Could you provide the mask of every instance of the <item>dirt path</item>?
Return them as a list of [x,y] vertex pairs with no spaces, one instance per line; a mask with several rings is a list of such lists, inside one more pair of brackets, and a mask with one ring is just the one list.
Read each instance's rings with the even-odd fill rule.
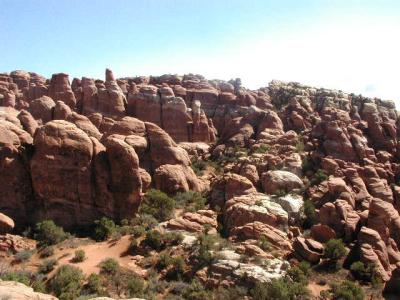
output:
[[[130,236],[124,236],[119,240],[114,242],[110,241],[100,242],[91,241],[89,244],[87,239],[75,239],[75,241],[78,246],[73,248],[64,246],[56,247],[54,255],[49,257],[58,260],[58,266],[66,264],[70,264],[81,268],[84,274],[88,275],[92,273],[99,273],[99,266],[100,262],[107,258],[113,258],[118,261],[121,266],[129,269],[139,274],[143,274],[143,270],[135,264],[136,260],[135,257],[126,253],[130,244]],[[42,263],[44,259],[39,257],[39,254],[35,254],[30,260],[27,265],[27,269],[35,270]],[[83,262],[74,263],[72,259],[76,250],[85,250],[86,258]]]

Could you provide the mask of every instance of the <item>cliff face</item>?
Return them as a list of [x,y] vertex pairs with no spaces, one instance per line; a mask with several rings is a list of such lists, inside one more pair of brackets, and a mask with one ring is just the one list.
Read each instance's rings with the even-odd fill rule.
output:
[[[273,245],[316,263],[321,257],[321,243],[335,237],[351,242],[361,261],[375,264],[380,277],[387,282],[400,266],[400,216],[400,188],[397,184],[400,176],[399,118],[393,102],[367,98],[337,91],[313,88],[295,83],[271,82],[268,87],[253,91],[243,88],[238,79],[227,82],[206,79],[198,75],[123,78],[118,79],[107,69],[105,81],[86,78],[74,79],[71,85],[66,74],[54,74],[50,81],[34,73],[19,71],[0,75],[0,178],[2,185],[0,196],[0,211],[13,218],[17,226],[49,217],[64,226],[85,225],[103,215],[120,220],[132,216],[138,209],[144,192],[151,186],[172,194],[182,191],[210,191],[210,206],[222,209],[223,221],[231,238],[249,240],[267,236]],[[291,227],[298,225],[304,198],[308,198],[316,208],[316,218],[311,228],[311,237],[303,237]],[[219,162],[224,174],[198,177],[190,167],[193,156],[198,160]],[[193,216],[188,214],[185,219],[171,221],[170,226],[184,227]],[[198,218],[206,219],[203,211]]]

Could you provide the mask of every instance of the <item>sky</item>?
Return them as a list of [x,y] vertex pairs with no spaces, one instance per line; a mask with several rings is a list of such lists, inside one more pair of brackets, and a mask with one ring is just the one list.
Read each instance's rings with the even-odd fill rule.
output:
[[198,73],[210,79],[228,79],[240,77],[244,86],[254,89],[265,86],[272,80],[294,81],[318,87],[332,88],[373,97],[394,100],[400,108],[400,0],[274,0],[96,0],[0,0],[0,73],[20,69],[36,72],[49,78],[53,73],[66,72],[72,77],[86,77],[104,78],[104,71],[107,67],[113,70],[116,77],[147,75]]

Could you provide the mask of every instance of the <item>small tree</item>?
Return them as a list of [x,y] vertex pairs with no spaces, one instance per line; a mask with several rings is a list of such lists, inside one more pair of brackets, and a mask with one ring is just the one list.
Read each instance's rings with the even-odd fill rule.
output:
[[309,291],[304,284],[296,282],[291,282],[284,278],[278,279],[273,279],[269,282],[265,283],[257,283],[250,293],[254,300],[271,300],[269,299],[278,300],[293,300],[308,299]]
[[131,297],[140,297],[143,295],[144,287],[144,281],[140,278],[136,276],[130,276],[127,283],[127,290],[130,298]]
[[51,279],[50,284],[51,289],[57,297],[61,300],[72,300],[77,298],[80,294],[83,277],[82,271],[78,268],[70,265],[62,265],[57,271],[54,277]]
[[93,273],[89,275],[86,286],[85,287],[88,293],[91,294],[100,295],[104,294],[103,284],[101,276]]
[[328,179],[328,176],[324,170],[320,169],[318,169],[315,173],[312,179],[311,180],[311,185],[317,185],[324,181]]
[[38,269],[38,273],[43,274],[47,274],[52,271],[57,263],[57,260],[53,259],[45,259],[41,265],[40,265]]
[[107,258],[100,263],[100,267],[101,273],[109,275],[114,275],[120,270],[120,266],[118,262],[115,259],[111,258]]
[[189,191],[185,192],[182,192],[177,194],[174,198],[176,202],[177,206],[185,208],[186,211],[196,211],[204,208],[205,205],[207,200],[202,194],[194,191]]
[[165,221],[171,217],[173,210],[175,206],[175,201],[162,191],[154,189],[150,189],[145,195],[144,200],[141,204],[140,211],[142,213],[151,215],[155,217],[159,222]]
[[73,259],[73,262],[82,262],[86,259],[86,255],[84,250],[80,249],[75,251],[75,255]]
[[375,272],[375,268],[373,264],[365,264],[361,261],[357,261],[352,264],[350,268],[351,272],[355,278],[355,279],[368,282],[376,282],[377,278]]
[[332,263],[336,265],[339,259],[343,258],[346,254],[347,252],[344,244],[342,240],[340,239],[331,239],[326,243],[325,248],[325,254],[324,252],[325,257],[331,261]]
[[40,251],[40,257],[42,258],[46,258],[51,256],[54,255],[54,247],[52,246],[47,246],[43,247]]
[[113,220],[103,217],[99,220],[96,220],[95,222],[94,235],[94,239],[97,241],[103,241],[109,238],[114,233],[116,229],[116,226]]
[[19,262],[25,262],[29,260],[33,254],[33,251],[31,250],[24,250],[20,252],[19,251],[16,255],[15,253],[15,260]]
[[317,223],[317,218],[315,206],[313,202],[309,199],[305,199],[303,209],[305,217],[304,223],[304,227],[309,228],[313,226],[313,225]]
[[363,300],[365,296],[365,295],[362,289],[359,285],[354,282],[353,282],[346,280],[338,284],[336,284],[332,285],[331,292],[333,295],[333,300]]
[[34,237],[39,243],[40,246],[45,246],[54,245],[63,241],[69,237],[70,236],[69,234],[64,232],[63,228],[58,226],[51,220],[46,220],[36,224],[35,230]]

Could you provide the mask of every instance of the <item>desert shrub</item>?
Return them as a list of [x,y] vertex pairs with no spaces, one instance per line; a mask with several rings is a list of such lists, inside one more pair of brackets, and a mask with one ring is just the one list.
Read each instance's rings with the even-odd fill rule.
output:
[[193,170],[197,176],[201,176],[206,168],[207,167],[207,163],[205,161],[201,160],[196,157],[193,157],[191,160],[191,166]]
[[331,239],[325,244],[324,255],[325,257],[333,263],[336,264],[338,260],[342,258],[346,255],[347,251],[346,250],[345,245],[341,239]]
[[29,260],[33,254],[34,252],[31,250],[23,250],[23,251],[16,253],[14,257],[16,261],[21,262],[25,262]]
[[204,266],[211,265],[216,259],[215,255],[213,254],[214,250],[217,250],[218,246],[217,238],[216,237],[211,235],[203,234],[204,235],[199,235],[195,244],[194,245],[194,253],[198,261],[198,267],[200,268]]
[[14,281],[22,283],[29,286],[30,284],[30,280],[32,276],[32,274],[26,271],[6,271],[0,278],[1,280],[8,281]]
[[143,235],[146,231],[145,227],[143,226],[138,225],[133,227],[132,228],[132,235],[135,237],[139,237]]
[[351,281],[346,280],[338,284],[336,284],[332,285],[331,291],[333,298],[331,299],[336,300],[363,300],[365,296],[363,291],[361,287],[356,283]]
[[177,232],[168,232],[163,234],[157,230],[151,230],[146,233],[146,236],[145,241],[148,246],[155,250],[161,250],[168,246],[169,245],[176,245],[180,243],[183,239],[183,235]]
[[310,264],[304,261],[297,266],[295,266],[289,269],[286,274],[286,277],[292,281],[295,282],[305,285],[309,282],[308,281],[310,274]]
[[43,247],[40,251],[40,257],[42,258],[46,258],[51,256],[54,255],[54,247],[52,246],[47,246]]
[[261,144],[254,152],[254,153],[258,153],[262,154],[267,153],[270,149],[271,148],[270,145],[266,144]]
[[365,264],[361,261],[357,261],[352,264],[350,268],[351,272],[356,279],[359,280],[368,282],[372,282],[377,281],[376,275],[375,272],[375,268],[373,264]]
[[191,300],[197,300],[212,299],[212,293],[203,286],[199,281],[195,280],[193,280],[190,285],[185,288],[182,295],[184,299]]
[[304,226],[305,228],[309,228],[316,224],[317,222],[317,217],[314,203],[309,199],[306,199],[304,202],[303,210],[305,218],[304,222]]
[[172,266],[172,268],[170,268],[167,274],[167,278],[170,280],[177,280],[181,279],[185,271],[186,263],[185,265],[185,260],[180,256],[176,257],[174,257],[171,262]]
[[146,237],[145,241],[147,245],[156,250],[161,250],[165,246],[162,233],[157,230],[151,230],[146,233]]
[[311,185],[317,185],[324,181],[328,179],[328,175],[326,174],[324,170],[320,169],[318,169],[315,173],[312,179],[311,180]]
[[84,250],[83,250],[80,249],[75,251],[75,255],[73,259],[73,262],[82,262],[86,259],[86,255]]
[[64,231],[62,227],[58,226],[51,220],[46,220],[36,224],[35,230],[34,237],[39,243],[39,246],[45,246],[54,245],[61,242],[70,237],[70,235]]
[[101,273],[108,275],[113,275],[117,273],[120,269],[120,267],[119,262],[112,258],[105,258],[100,264],[100,269]]
[[311,275],[311,266],[309,262],[305,261],[301,261],[297,266],[303,273],[308,279]]
[[129,246],[128,251],[132,253],[136,251],[138,249],[139,243],[137,239],[132,239],[130,242]]
[[47,259],[42,262],[38,269],[38,273],[43,274],[47,274],[51,272],[57,264],[57,260],[53,259]]
[[69,265],[64,265],[59,268],[54,276],[50,281],[50,287],[52,292],[61,300],[72,300],[77,298],[80,294],[82,281],[83,281],[83,276],[82,272],[79,268]]
[[278,197],[282,197],[288,194],[288,192],[284,189],[280,189],[276,190],[274,194]]
[[130,276],[127,283],[127,287],[126,288],[130,297],[140,297],[143,295],[144,287],[144,280],[136,276]]
[[99,220],[94,221],[95,225],[93,236],[96,241],[102,241],[106,240],[111,237],[111,235],[115,232],[117,227],[116,226],[113,220],[109,219],[105,217],[103,217]]
[[243,287],[239,286],[229,287],[224,287],[220,286],[219,288],[214,291],[214,295],[213,299],[218,300],[225,300],[229,299],[230,300],[238,300],[247,299],[246,297],[248,293],[247,289]]
[[267,283],[256,283],[253,289],[251,289],[250,293],[254,300],[290,300],[309,299],[309,291],[304,284],[296,282],[292,282],[284,278],[274,279]]
[[100,275],[93,273],[89,275],[85,288],[88,294],[103,295],[104,293],[104,291],[102,279]]
[[168,245],[178,245],[183,241],[183,237],[184,238],[182,234],[178,232],[165,232],[163,236],[164,242]]
[[307,173],[309,171],[313,170],[313,165],[312,161],[309,157],[305,157],[302,161],[302,171],[303,173]]
[[156,268],[160,271],[167,268],[172,264],[173,260],[173,259],[169,253],[164,252],[160,254],[158,261],[156,265]]
[[193,191],[189,191],[185,192],[182,192],[177,194],[174,198],[176,202],[176,206],[185,208],[186,211],[196,211],[204,208],[205,205],[207,200],[201,193]]
[[31,287],[33,288],[35,292],[46,293],[46,286],[45,277],[44,279],[42,274],[41,276],[37,276],[36,279],[35,277],[31,283]]
[[141,204],[140,211],[142,213],[151,215],[155,217],[159,222],[165,221],[171,217],[175,206],[175,200],[163,192],[159,190],[154,189],[150,189],[145,195],[144,200]]
[[143,213],[138,215],[136,215],[138,216],[131,220],[131,226],[135,227],[138,226],[143,227],[144,229],[144,231],[152,229],[159,224],[158,220],[154,218],[154,216],[147,214]]
[[262,235],[261,237],[260,235],[259,241],[259,245],[262,250],[266,251],[270,251],[271,249],[271,244],[266,237],[267,236]]

